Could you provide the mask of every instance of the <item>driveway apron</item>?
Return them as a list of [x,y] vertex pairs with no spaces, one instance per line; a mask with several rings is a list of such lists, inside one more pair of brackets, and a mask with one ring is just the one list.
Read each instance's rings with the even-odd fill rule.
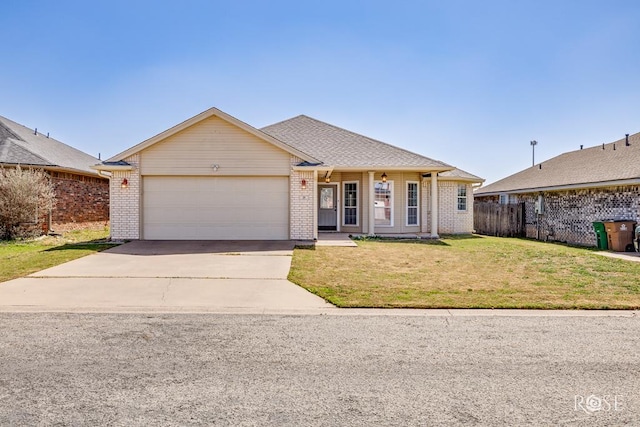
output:
[[55,310],[127,311],[131,310],[176,311],[223,311],[256,312],[276,310],[294,310],[327,309],[333,306],[287,280],[292,258],[294,243],[287,241],[135,241],[35,273],[27,277],[0,283],[0,310],[16,309]]

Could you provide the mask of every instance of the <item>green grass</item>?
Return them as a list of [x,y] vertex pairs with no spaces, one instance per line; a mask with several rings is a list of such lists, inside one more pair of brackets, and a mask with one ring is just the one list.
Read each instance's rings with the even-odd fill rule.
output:
[[474,308],[593,309],[640,309],[640,263],[604,257],[596,254],[594,250],[520,239],[472,236],[443,238],[439,241],[404,241],[370,240],[358,241],[359,248],[329,247],[318,247],[314,250],[295,249],[289,280],[341,307]]
[[0,242],[0,282],[22,277],[41,270],[51,267],[115,246],[116,245],[107,243],[109,232],[106,228],[102,230],[85,230],[73,231],[57,237],[49,236],[32,240],[6,241]]

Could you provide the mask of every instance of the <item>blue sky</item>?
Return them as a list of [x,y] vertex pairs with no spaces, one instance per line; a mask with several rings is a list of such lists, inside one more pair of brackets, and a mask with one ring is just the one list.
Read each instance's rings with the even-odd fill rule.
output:
[[0,17],[3,58],[0,67],[0,114],[92,154],[107,158],[213,106],[258,128],[302,113],[457,166],[492,182],[531,165],[530,140],[537,139],[536,162],[571,150],[612,141],[640,131],[640,2],[611,0],[461,1],[216,1],[183,0],[179,2],[116,0],[106,2],[5,0]]

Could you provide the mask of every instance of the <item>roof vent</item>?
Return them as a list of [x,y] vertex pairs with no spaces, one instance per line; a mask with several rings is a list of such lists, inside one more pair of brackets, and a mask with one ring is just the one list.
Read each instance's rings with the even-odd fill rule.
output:
[[625,144],[626,146],[630,146],[629,139],[629,134],[625,134]]
[[583,145],[580,145],[580,150],[584,149],[583,148]]
[[605,150],[605,145],[603,142],[602,147],[602,149]]
[[37,126],[34,131],[34,135],[37,135]]
[[539,164],[539,169],[542,169],[542,163]]
[[613,144],[613,150],[615,151],[616,150],[616,146],[614,142]]

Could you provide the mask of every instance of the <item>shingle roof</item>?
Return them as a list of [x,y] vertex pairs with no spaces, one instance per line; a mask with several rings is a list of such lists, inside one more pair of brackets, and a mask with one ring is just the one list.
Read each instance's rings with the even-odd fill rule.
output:
[[565,153],[519,172],[477,190],[475,195],[506,192],[520,192],[535,191],[542,188],[583,185],[587,186],[614,181],[636,179],[640,179],[640,132],[629,136],[629,146],[625,146],[625,138],[611,143]]
[[438,176],[442,178],[453,178],[470,181],[475,182],[483,182],[484,179],[472,174],[458,168],[448,171],[438,173]]
[[443,162],[425,157],[380,141],[358,134],[304,115],[296,117],[262,128],[261,131],[335,168],[374,167],[408,167],[429,169],[434,168],[454,168]]
[[0,116],[0,164],[11,164],[32,165],[61,168],[94,175],[98,173],[89,167],[97,163],[98,159],[52,138],[50,138],[24,126]]

